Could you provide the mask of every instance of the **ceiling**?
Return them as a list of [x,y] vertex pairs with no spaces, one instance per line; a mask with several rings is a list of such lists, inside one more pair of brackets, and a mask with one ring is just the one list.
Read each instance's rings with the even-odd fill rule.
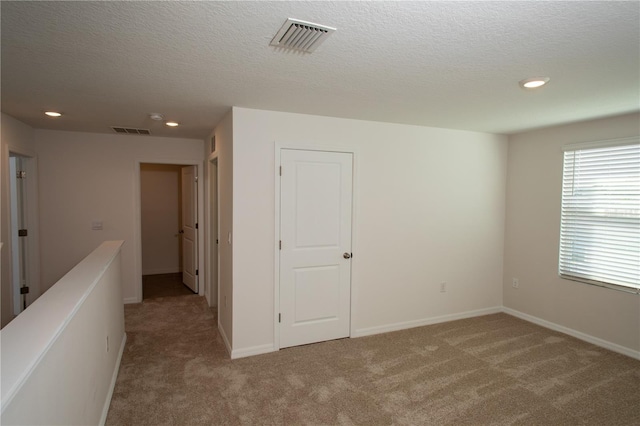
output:
[[[1,91],[2,111],[36,128],[112,133],[111,126],[149,128],[154,135],[204,139],[232,106],[508,134],[546,126],[632,112],[640,110],[640,3],[607,1],[343,2],[296,1],[292,2],[128,2],[51,2],[1,1]],[[295,18],[338,28],[313,54],[276,49],[268,44],[287,18]],[[517,81],[534,76],[549,76],[550,84],[533,92],[521,89]],[[182,124],[172,129],[148,118],[153,111]],[[57,120],[43,116],[43,110],[61,110],[65,115]]]

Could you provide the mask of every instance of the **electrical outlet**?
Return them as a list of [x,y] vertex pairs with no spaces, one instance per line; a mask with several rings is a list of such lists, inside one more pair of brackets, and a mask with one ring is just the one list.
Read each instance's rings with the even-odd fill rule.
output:
[[512,278],[512,287],[518,289],[519,287],[519,279],[517,278]]
[[445,282],[441,282],[440,285],[440,292],[446,292],[447,290],[447,283]]

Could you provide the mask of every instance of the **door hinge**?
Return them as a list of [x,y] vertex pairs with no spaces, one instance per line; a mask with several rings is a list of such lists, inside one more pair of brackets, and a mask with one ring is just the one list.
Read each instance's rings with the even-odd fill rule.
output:
[[198,182],[198,176],[195,176],[194,178],[195,182]]
[[218,245],[219,244],[219,240],[217,238],[216,240],[216,244]]
[[280,166],[279,169],[279,175],[282,176],[282,166]]
[[199,226],[197,222],[195,225],[195,229],[199,229]]
[[18,179],[22,179],[26,178],[27,173],[25,172],[27,171],[17,171],[16,174],[16,178]]
[[195,274],[197,276],[199,275],[199,271],[197,268]]
[[29,288],[28,286],[24,286],[20,288],[20,294],[28,294],[29,292]]
[[281,313],[279,313],[279,315],[278,322],[281,323]]
[[283,249],[282,248],[282,242],[280,239],[279,244],[279,250]]
[[20,237],[24,237],[28,236],[28,232],[27,229],[19,229],[18,232],[18,236]]

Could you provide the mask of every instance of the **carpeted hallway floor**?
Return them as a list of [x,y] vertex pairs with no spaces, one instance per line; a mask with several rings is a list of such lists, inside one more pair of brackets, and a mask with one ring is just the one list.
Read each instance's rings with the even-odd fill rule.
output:
[[361,338],[341,340],[282,350],[276,353],[230,361],[218,333],[214,314],[202,297],[182,296],[146,300],[141,304],[125,306],[127,341],[107,421],[108,425],[427,425],[640,425],[640,362],[503,314],[498,314]]
[[182,283],[182,273],[170,273],[168,274],[146,275],[142,276],[143,292],[143,299],[152,299],[162,297],[170,297],[188,295],[193,295],[195,294]]

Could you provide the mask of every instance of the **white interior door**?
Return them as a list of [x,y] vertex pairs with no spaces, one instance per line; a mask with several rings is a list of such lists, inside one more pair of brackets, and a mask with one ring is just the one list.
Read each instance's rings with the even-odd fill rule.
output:
[[181,233],[183,237],[182,242],[182,270],[183,283],[194,292],[198,293],[198,286],[197,245],[197,192],[196,188],[197,182],[197,172],[196,166],[186,166],[181,169],[182,174],[181,178],[182,200],[182,220]]
[[280,305],[280,348],[348,337],[350,330],[352,184],[352,153],[343,153],[282,149],[281,154],[281,202]]

